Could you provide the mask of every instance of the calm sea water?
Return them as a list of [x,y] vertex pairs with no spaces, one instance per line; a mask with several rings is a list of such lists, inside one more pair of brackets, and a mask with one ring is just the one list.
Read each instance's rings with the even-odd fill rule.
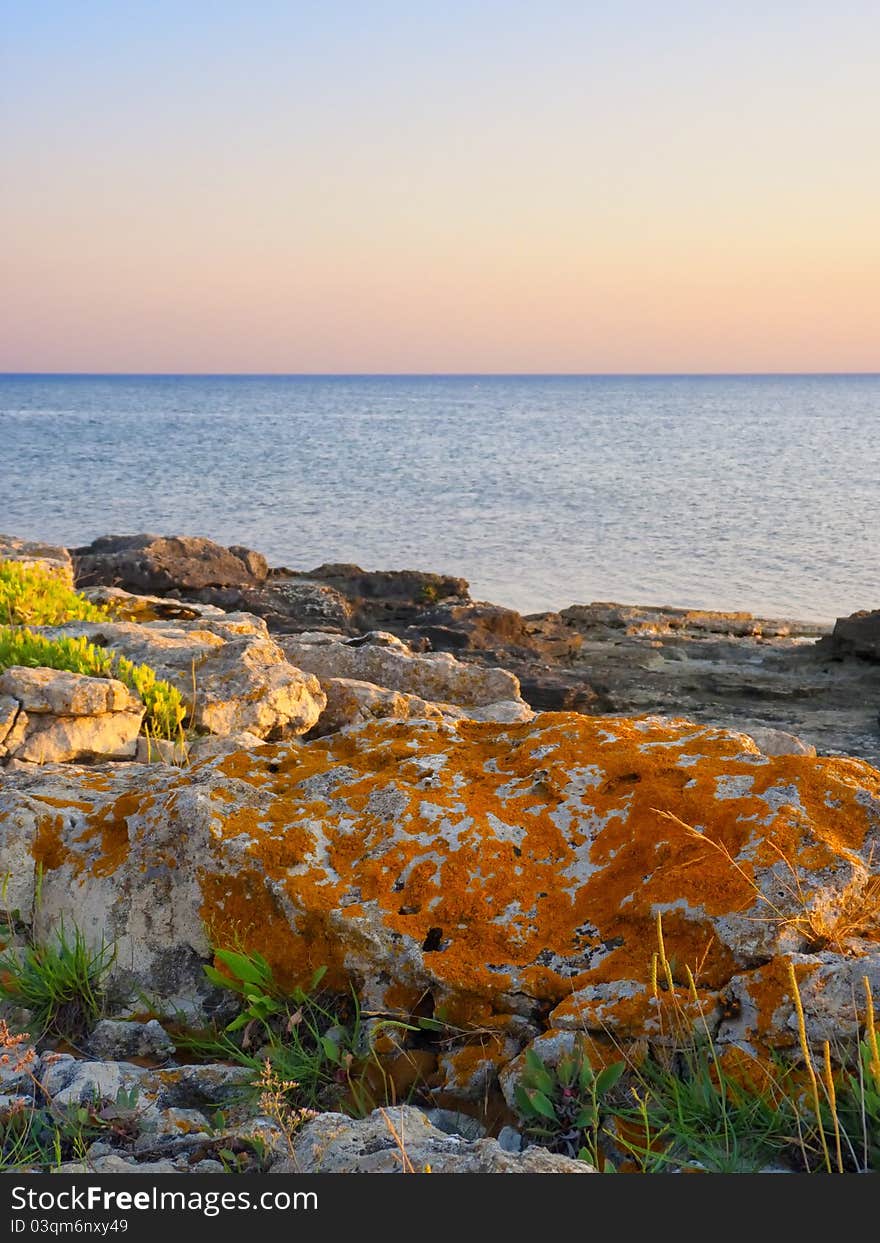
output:
[[529,612],[596,600],[711,607],[824,620],[861,608],[880,607],[880,376],[591,378],[554,377],[120,377],[0,376],[0,532],[76,545],[106,533],[190,533],[253,546],[275,563],[305,570],[325,561],[356,561],[366,568],[422,568],[469,578],[473,594]]

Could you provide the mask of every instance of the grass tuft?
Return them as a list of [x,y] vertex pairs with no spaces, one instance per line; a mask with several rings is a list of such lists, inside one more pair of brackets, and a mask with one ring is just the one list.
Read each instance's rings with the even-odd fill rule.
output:
[[54,942],[9,949],[0,956],[0,998],[30,1011],[34,1024],[42,1032],[76,1041],[101,1015],[104,998],[104,980],[115,959],[115,948],[103,942],[97,950],[92,950],[77,927],[71,939],[62,926],[56,930]]

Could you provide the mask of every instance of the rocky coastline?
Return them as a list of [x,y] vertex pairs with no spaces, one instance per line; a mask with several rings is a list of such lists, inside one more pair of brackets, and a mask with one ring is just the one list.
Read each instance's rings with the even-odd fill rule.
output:
[[[103,663],[101,676],[11,659],[0,670],[0,874],[4,879],[4,962],[19,962],[73,934],[102,964],[100,1007],[65,1030],[43,1024],[7,980],[2,1011],[9,1049],[0,1071],[1,1117],[79,1107],[104,1119],[60,1167],[101,1172],[396,1171],[592,1172],[600,1158],[528,1125],[537,1065],[553,1078],[573,1056],[607,1068],[704,1028],[728,1064],[759,1066],[780,1055],[796,1066],[865,1022],[867,989],[880,998],[880,610],[841,619],[832,627],[730,613],[592,602],[530,617],[471,597],[465,580],[427,572],[326,564],[307,572],[269,566],[258,552],[194,537],[106,536],[71,550],[0,535],[0,562],[50,576],[83,603],[77,614],[49,622],[19,612],[5,629]],[[310,1105],[293,1109],[269,1074],[286,1029],[331,1014],[312,1043],[327,1064]],[[214,1054],[237,1033],[239,1057],[207,1058],[196,1034],[212,1030]],[[165,708],[180,704],[177,730],[158,730],[157,685]],[[625,1165],[625,1144],[610,1140],[613,1161]]]

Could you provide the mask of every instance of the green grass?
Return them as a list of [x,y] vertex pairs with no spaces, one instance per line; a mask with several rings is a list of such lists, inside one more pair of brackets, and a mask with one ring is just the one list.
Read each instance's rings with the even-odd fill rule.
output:
[[0,955],[0,999],[25,1008],[31,1013],[33,1025],[44,1035],[49,1034],[76,1040],[93,1025],[101,1015],[104,998],[104,980],[115,959],[115,949],[103,942],[97,950],[91,950],[79,928],[70,938],[62,926],[56,930],[54,942],[10,948]]
[[20,627],[0,627],[0,672],[14,666],[57,669],[93,677],[116,678],[141,697],[146,707],[145,727],[153,736],[171,740],[178,736],[186,711],[180,691],[158,677],[153,669],[144,665],[137,665],[127,659],[90,643],[83,637],[64,637],[53,639]]
[[1,561],[0,566],[0,623],[11,625],[59,625],[69,621],[99,622],[109,619],[107,610],[90,602],[69,587],[61,574],[40,566],[27,566],[17,561]]

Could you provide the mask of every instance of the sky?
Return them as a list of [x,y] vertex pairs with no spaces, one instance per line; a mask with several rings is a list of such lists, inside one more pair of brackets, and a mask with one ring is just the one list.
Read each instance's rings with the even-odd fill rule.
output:
[[736,5],[670,0],[506,0],[399,0],[66,2],[0,0],[0,371],[325,373],[462,372],[641,373],[880,371],[880,7],[875,0],[741,0]]

